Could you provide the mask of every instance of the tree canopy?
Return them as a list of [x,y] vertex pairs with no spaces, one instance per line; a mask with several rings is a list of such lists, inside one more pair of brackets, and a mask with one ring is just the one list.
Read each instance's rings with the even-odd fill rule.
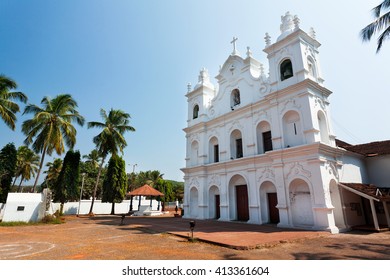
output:
[[68,94],[61,94],[52,99],[49,97],[44,97],[41,102],[42,107],[32,104],[26,106],[23,114],[34,114],[33,118],[23,122],[22,127],[23,133],[27,136],[24,142],[27,145],[32,145],[33,150],[37,153],[42,153],[41,160],[37,176],[34,185],[34,190],[37,184],[44,160],[46,153],[51,156],[54,151],[60,156],[65,150],[65,145],[70,148],[73,148],[76,142],[76,136],[77,132],[72,123],[75,122],[82,126],[84,123],[84,117],[82,117],[76,109],[77,107],[77,102]]
[[372,9],[373,16],[375,20],[361,30],[360,34],[363,41],[371,41],[373,34],[380,34],[377,40],[377,53],[380,51],[385,40],[389,38],[390,34],[390,0],[384,0],[382,3]]
[[13,143],[9,143],[2,148],[0,152],[0,203],[5,203],[10,189],[12,184],[12,179],[15,175],[16,168],[17,164],[17,151]]
[[26,103],[28,99],[25,93],[12,91],[12,90],[17,88],[16,82],[10,78],[9,78],[4,75],[0,74],[0,116],[8,127],[15,131],[15,124],[17,119],[15,114],[20,111],[19,105],[12,100],[17,100],[23,103]]

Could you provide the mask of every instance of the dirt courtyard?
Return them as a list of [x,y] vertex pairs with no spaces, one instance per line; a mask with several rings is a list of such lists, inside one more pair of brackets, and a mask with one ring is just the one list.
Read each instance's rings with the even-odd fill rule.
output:
[[[182,226],[187,221],[176,222],[180,219],[170,217],[152,218],[140,218],[126,217],[122,226],[120,216],[108,216],[84,217],[66,216],[64,224],[5,227],[0,227],[0,260],[158,260],[248,260],[313,260],[326,259],[330,260],[347,259],[373,259],[390,260],[390,231],[377,233],[356,231],[340,234],[318,233],[314,235],[303,235],[299,238],[285,239],[283,231],[279,231],[275,234],[280,238],[279,242],[266,243],[262,246],[248,250],[238,250],[204,242],[189,242],[185,236],[179,236],[165,232],[162,225],[173,227],[172,232],[179,230],[173,226]],[[242,223],[239,232],[235,231],[228,234],[232,237],[244,239],[252,235],[254,230],[260,231],[262,227],[255,228]],[[220,222],[214,221],[209,224],[221,227]],[[271,232],[265,232],[264,236],[271,236]],[[292,233],[296,238],[300,232]]]

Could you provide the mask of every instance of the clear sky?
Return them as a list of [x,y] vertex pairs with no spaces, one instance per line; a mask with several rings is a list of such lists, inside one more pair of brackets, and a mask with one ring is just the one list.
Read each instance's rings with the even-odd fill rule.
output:
[[[266,1],[250,0],[233,1],[229,0],[114,0],[0,0],[0,72],[14,79],[18,84],[18,90],[28,94],[29,103],[39,104],[43,97],[66,93],[72,94],[78,103],[80,113],[89,121],[100,121],[99,109],[121,109],[131,114],[131,124],[137,131],[125,134],[128,144],[124,152],[128,173],[136,163],[135,171],[158,170],[164,174],[164,178],[183,181],[183,174],[180,170],[185,164],[185,135],[182,129],[186,127],[187,111],[186,92],[188,83],[196,84],[200,68],[206,67],[213,78],[217,75],[219,67],[228,57],[232,50],[230,42],[234,36],[238,37],[237,48],[243,56],[248,45],[254,56],[268,68],[268,62],[263,50],[265,46],[264,35],[268,31],[273,43],[279,35],[280,16],[287,12],[300,17],[302,30],[309,31],[309,27],[314,27],[318,40],[322,45],[319,50],[325,86],[334,92],[330,97],[333,128],[338,138],[354,144],[390,139],[390,100],[387,83],[389,77],[388,64],[390,60],[390,41],[386,42],[379,54],[375,53],[376,47],[375,42],[362,44],[358,32],[371,21],[371,9],[382,1],[366,0],[343,1],[283,0]],[[0,121],[0,148],[12,141],[17,146],[22,145],[25,137],[20,131],[22,121],[32,116],[18,113],[17,129],[13,132]],[[76,148],[83,154],[87,154],[95,147],[91,139],[100,131],[75,125],[78,131]]]

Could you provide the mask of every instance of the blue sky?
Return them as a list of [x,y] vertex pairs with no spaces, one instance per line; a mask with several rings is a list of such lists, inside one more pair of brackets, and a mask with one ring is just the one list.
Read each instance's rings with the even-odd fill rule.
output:
[[[187,105],[185,96],[188,82],[196,84],[200,68],[206,67],[212,77],[216,76],[219,67],[228,57],[232,50],[230,42],[234,36],[238,36],[237,47],[243,56],[248,45],[254,56],[268,68],[268,62],[263,50],[265,45],[264,34],[268,32],[273,43],[279,35],[280,16],[289,11],[301,19],[301,28],[307,31],[313,26],[322,45],[319,50],[325,84],[333,93],[330,98],[333,128],[338,138],[354,144],[390,139],[390,99],[386,85],[388,74],[387,64],[390,60],[390,42],[386,42],[380,54],[375,53],[375,42],[362,44],[358,33],[371,19],[370,10],[382,1],[338,1],[281,0],[269,1],[245,0],[238,1],[206,0],[187,1],[183,0],[74,0],[61,1],[49,0],[0,0],[0,72],[14,79],[19,85],[18,90],[28,94],[29,103],[39,104],[43,97],[66,93],[72,94],[78,103],[80,113],[89,121],[100,121],[99,109],[122,109],[132,115],[131,125],[136,128],[136,132],[125,134],[128,144],[124,152],[128,172],[132,171],[132,165],[137,164],[134,171],[160,170],[166,179],[183,180],[183,174],[180,170],[185,164],[185,135],[182,130],[186,125]],[[25,137],[20,131],[21,123],[32,115],[23,116],[18,113],[17,129],[13,132],[0,121],[0,148],[11,141],[21,146]],[[87,154],[95,147],[91,139],[100,131],[75,125],[78,131],[76,148],[83,154]]]

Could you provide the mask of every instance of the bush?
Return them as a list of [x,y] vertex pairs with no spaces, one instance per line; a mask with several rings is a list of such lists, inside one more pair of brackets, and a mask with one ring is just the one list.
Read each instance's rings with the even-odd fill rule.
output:
[[47,215],[43,218],[41,222],[47,224],[58,224],[62,223],[62,221],[58,214],[56,216],[56,212],[54,215]]

